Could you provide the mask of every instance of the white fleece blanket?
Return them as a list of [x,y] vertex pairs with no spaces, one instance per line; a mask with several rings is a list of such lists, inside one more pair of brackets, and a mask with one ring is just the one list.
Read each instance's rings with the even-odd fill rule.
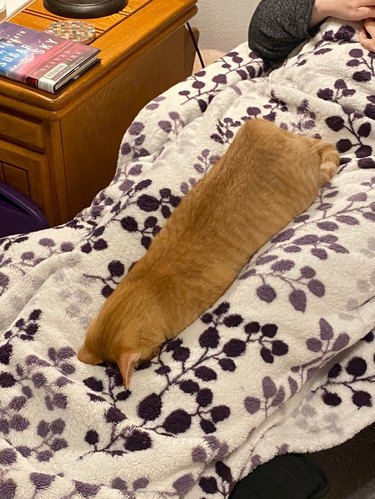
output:
[[[99,499],[175,497],[181,498],[228,497],[236,482],[254,468],[277,454],[320,450],[341,443],[375,420],[375,168],[374,154],[375,82],[374,57],[359,47],[357,25],[343,26],[336,20],[325,23],[318,34],[280,68],[269,73],[244,44],[219,61],[158,97],[142,110],[124,137],[114,180],[89,207],[68,224],[47,231],[0,239],[0,498],[58,498],[95,497]],[[184,194],[199,180],[226,149],[243,120],[256,117],[268,119],[289,130],[323,138],[336,144],[343,156],[339,174],[320,193],[315,203],[255,255],[222,298],[176,339],[166,344],[159,356],[133,374],[130,391],[124,391],[117,369],[109,365],[87,366],[75,358],[88,323],[134,261],[139,259]]]

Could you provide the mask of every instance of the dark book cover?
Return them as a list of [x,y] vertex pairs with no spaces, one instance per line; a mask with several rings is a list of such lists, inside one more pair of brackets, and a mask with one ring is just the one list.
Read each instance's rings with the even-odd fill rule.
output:
[[62,85],[75,78],[98,60],[97,55],[100,50],[77,42],[71,41],[40,31],[7,22],[0,24],[0,75],[52,93],[56,92]]

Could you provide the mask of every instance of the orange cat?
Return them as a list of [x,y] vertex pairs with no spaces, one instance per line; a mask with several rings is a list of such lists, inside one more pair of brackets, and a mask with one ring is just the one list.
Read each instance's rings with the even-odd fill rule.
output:
[[247,121],[239,130],[228,150],[206,175],[185,197],[167,221],[165,226],[154,239],[148,251],[135,265],[104,304],[98,315],[88,329],[85,341],[77,357],[82,361],[94,365],[104,360],[116,363],[120,368],[125,387],[129,385],[129,372],[133,364],[153,357],[166,339],[176,336],[219,299],[234,280],[243,266],[256,251],[313,202],[320,187],[335,174],[339,161],[339,156],[334,146],[322,141],[284,131],[268,121],[256,119]]

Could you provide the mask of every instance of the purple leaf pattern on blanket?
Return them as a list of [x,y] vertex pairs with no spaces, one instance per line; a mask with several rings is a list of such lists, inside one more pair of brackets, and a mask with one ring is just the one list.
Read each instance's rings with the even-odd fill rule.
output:
[[[18,384],[20,388],[20,394],[12,398],[4,408],[0,408],[0,432],[9,437],[15,432],[23,432],[30,427],[30,420],[19,413],[27,407],[28,401],[35,395],[35,391],[44,392],[43,400],[47,411],[52,412],[67,408],[67,397],[61,390],[72,381],[67,377],[75,372],[75,368],[67,361],[76,354],[69,346],[56,351],[52,346],[48,351],[49,361],[45,361],[34,355],[29,355],[25,360],[25,365],[17,364],[15,374],[5,370],[0,373],[0,387],[5,388],[11,388]],[[55,453],[68,447],[67,441],[61,437],[65,428],[64,419],[58,418],[51,421],[39,420],[36,431],[38,439],[34,446],[22,445],[15,446],[18,453],[26,458],[33,457],[40,462],[49,462]],[[61,374],[51,382],[42,370],[51,366],[55,367],[56,371]],[[41,311],[33,311],[38,313]]]
[[[348,197],[346,207],[334,210],[334,200],[338,195],[336,188],[330,184],[322,189],[315,204],[316,210],[319,215],[314,217],[314,221],[310,220],[310,216],[306,213],[295,218],[293,228],[288,228],[273,238],[268,248],[255,261],[255,269],[253,263],[245,267],[238,279],[249,279],[260,278],[261,284],[257,289],[257,297],[264,302],[271,303],[278,297],[275,289],[266,281],[270,278],[273,282],[276,278],[286,282],[290,286],[289,301],[295,310],[305,311],[309,294],[322,299],[325,295],[325,287],[324,282],[317,278],[317,273],[312,266],[302,266],[296,275],[296,266],[291,257],[295,254],[310,252],[318,260],[325,261],[336,253],[344,254],[349,253],[346,247],[339,242],[339,230],[342,225],[356,226],[361,224],[361,219],[375,219],[373,212],[373,204],[367,205],[367,192],[371,192],[375,186],[375,176],[368,181],[362,182],[360,191]],[[308,234],[298,237],[300,229],[304,231],[311,223],[314,227],[314,234]],[[271,253],[276,249],[281,250],[287,254],[288,258],[277,256]],[[326,216],[330,209],[330,217]]]
[[205,70],[200,71],[191,77],[192,82],[191,89],[181,90],[178,95],[184,96],[187,103],[191,100],[196,101],[199,107],[202,112],[206,111],[207,107],[217,93],[221,91],[223,87],[228,84],[228,76],[234,73],[237,76],[242,80],[259,76],[267,72],[270,66],[261,62],[253,52],[249,53],[249,59],[242,56],[237,51],[232,51],[219,61],[223,72],[214,75],[211,79],[207,79]]
[[193,165],[195,172],[199,174],[199,178],[191,177],[189,178],[188,182],[182,182],[180,186],[180,190],[183,195],[186,195],[189,190],[195,185],[202,175],[206,174],[209,169],[219,158],[219,156],[215,154],[211,155],[209,149],[204,149],[197,157],[197,162]]
[[131,152],[134,159],[144,156],[146,156],[149,154],[147,150],[142,147],[146,136],[142,133],[144,129],[144,124],[137,122],[133,122],[129,128],[128,133],[133,137],[135,137],[133,145],[131,146],[127,143],[123,143],[121,147],[121,154],[128,154]]
[[[370,408],[373,407],[373,396],[370,391],[366,390],[366,385],[375,384],[375,376],[370,369],[371,360],[369,364],[364,357],[354,356],[344,363],[336,363],[329,369],[327,381],[319,389],[323,400],[325,404],[333,406],[339,406],[343,403],[343,399],[337,392],[337,388],[346,388],[346,392],[351,396],[352,403],[360,409],[366,407]],[[363,342],[369,344],[373,343],[375,337],[372,331],[363,338]],[[375,356],[373,356],[372,362],[375,363]]]
[[[247,49],[246,43],[149,103],[138,115],[123,138],[114,179],[72,222],[44,232],[0,238],[0,497],[95,497],[99,499],[174,497],[229,497],[238,479],[276,455],[337,445],[374,420],[375,374],[374,308],[375,286],[375,183],[373,146],[375,110],[374,82],[374,57],[360,47],[356,25],[343,26],[329,20],[301,52],[273,71]],[[118,369],[108,363],[86,367],[75,358],[86,327],[103,302],[149,246],[186,193],[207,173],[231,142],[245,119],[265,118],[288,130],[330,140],[341,152],[340,173],[322,189],[314,203],[254,255],[225,294],[179,336],[165,343],[159,355],[133,372],[131,390],[124,390]]]
[[101,276],[89,274],[84,274],[84,276],[90,279],[97,280],[101,281],[104,285],[101,291],[101,293],[105,298],[109,297],[115,288],[119,281],[125,274],[125,269],[124,265],[121,261],[117,260],[112,260],[108,265],[108,272],[107,276]]

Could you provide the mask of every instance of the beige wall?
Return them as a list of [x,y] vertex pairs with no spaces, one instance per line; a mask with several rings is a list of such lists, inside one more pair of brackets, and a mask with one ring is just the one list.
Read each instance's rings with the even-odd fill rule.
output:
[[224,51],[229,51],[240,43],[247,40],[247,35],[248,25],[252,14],[260,0],[198,0],[198,7],[199,11],[196,17],[191,21],[191,25],[197,27],[200,32],[200,48],[218,49]]

